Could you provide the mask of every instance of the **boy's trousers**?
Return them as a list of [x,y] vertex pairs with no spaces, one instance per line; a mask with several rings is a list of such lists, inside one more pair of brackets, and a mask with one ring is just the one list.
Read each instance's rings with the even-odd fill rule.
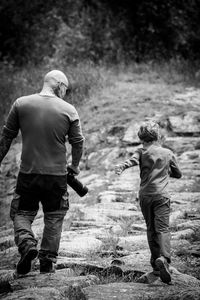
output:
[[41,202],[44,214],[44,226],[40,249],[39,258],[47,258],[55,260],[58,254],[59,247],[64,217],[69,207],[67,189],[67,176],[63,175],[59,176],[55,175],[27,174],[19,173],[17,182],[16,191],[11,206],[10,215],[14,225],[15,242],[18,247],[19,252],[22,253],[24,249],[26,249],[27,244],[37,245],[37,240],[35,237],[31,227],[33,221],[39,209],[39,202]]
[[150,259],[151,264],[154,269],[156,268],[155,261],[158,257],[163,256],[167,259],[168,263],[172,262],[171,261],[170,256],[170,237],[169,226],[170,204],[170,199],[166,197],[157,195],[140,195],[140,202],[141,210],[145,220],[147,227],[147,237],[149,246],[151,253],[151,261]]

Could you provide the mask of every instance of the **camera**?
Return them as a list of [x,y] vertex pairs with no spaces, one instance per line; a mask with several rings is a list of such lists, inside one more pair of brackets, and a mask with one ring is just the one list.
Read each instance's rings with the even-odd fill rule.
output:
[[66,169],[68,170],[67,177],[67,184],[81,197],[85,196],[88,192],[88,188],[81,183],[77,178],[76,179],[73,172],[70,168]]

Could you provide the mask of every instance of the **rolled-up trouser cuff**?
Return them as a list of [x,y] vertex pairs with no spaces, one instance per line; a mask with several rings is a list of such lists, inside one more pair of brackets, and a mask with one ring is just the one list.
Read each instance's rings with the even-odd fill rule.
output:
[[15,242],[19,250],[24,248],[24,245],[30,242],[30,243],[34,243],[32,244],[37,245],[37,239],[36,239],[32,230],[31,225],[37,213],[37,211],[25,211],[19,210],[15,215],[13,222],[14,226],[14,230]]
[[57,259],[57,253],[50,252],[50,251],[41,250],[40,249],[39,254],[38,256],[39,260],[46,261],[50,261],[54,263],[56,263]]

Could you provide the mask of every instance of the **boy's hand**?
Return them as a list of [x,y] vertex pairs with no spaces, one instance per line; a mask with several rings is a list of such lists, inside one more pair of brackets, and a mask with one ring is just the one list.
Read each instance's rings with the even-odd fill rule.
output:
[[123,165],[119,165],[121,164],[115,166],[115,173],[118,175],[120,175],[123,171],[124,170]]

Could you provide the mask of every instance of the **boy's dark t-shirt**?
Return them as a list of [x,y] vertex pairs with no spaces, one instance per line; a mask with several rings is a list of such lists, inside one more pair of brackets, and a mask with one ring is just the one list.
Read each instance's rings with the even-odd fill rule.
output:
[[139,195],[153,195],[168,196],[168,190],[169,176],[177,178],[181,178],[181,172],[178,166],[174,155],[172,151],[161,146],[156,144],[157,145],[153,144],[146,149],[142,148],[137,149],[129,161],[130,162],[128,167],[139,164],[140,170],[140,175],[141,181]]

